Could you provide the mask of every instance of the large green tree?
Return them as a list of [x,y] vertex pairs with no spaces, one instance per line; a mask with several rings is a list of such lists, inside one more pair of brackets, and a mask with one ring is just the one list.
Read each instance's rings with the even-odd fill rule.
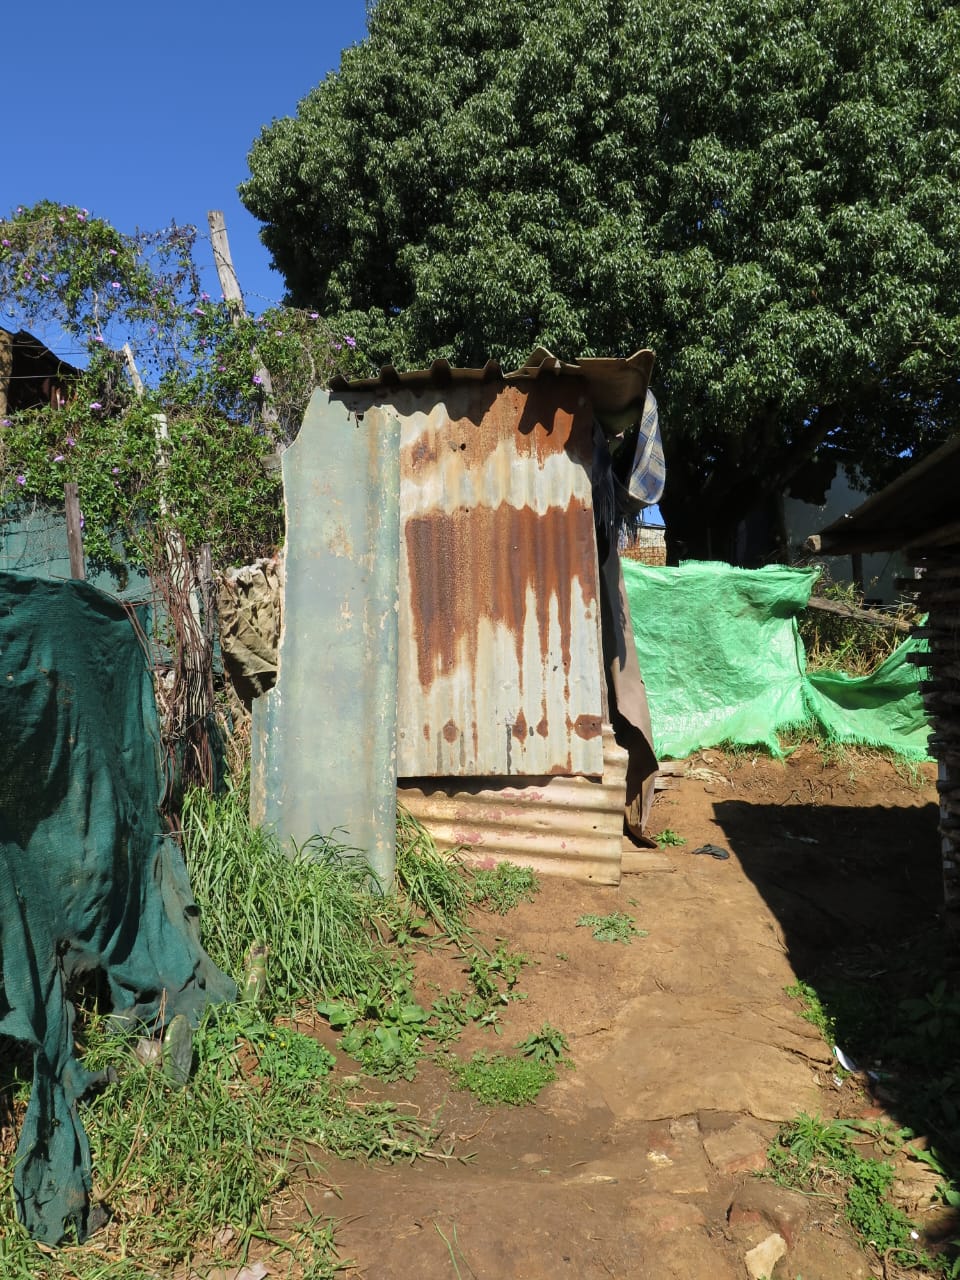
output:
[[368,39],[344,53],[340,69],[255,141],[242,193],[296,305],[315,307],[353,335],[372,361],[416,366],[436,356],[473,364],[493,354],[512,366],[538,342],[567,357],[655,348],[669,470],[664,512],[691,552],[722,551],[734,522],[768,494],[780,492],[818,448],[842,452],[870,483],[886,479],[906,451],[923,452],[953,430],[960,396],[960,9],[942,0],[516,0],[379,0],[370,14]]

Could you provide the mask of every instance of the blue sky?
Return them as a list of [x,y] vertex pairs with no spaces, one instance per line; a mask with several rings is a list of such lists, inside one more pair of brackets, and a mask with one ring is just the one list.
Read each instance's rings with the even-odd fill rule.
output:
[[[235,187],[248,176],[246,156],[262,125],[295,112],[298,101],[338,65],[342,49],[363,39],[366,31],[365,0],[277,0],[273,3],[189,4],[176,0],[159,6],[103,3],[36,9],[30,4],[5,5],[2,28],[4,63],[0,92],[5,104],[0,189],[0,216],[44,198],[88,208],[123,232],[160,229],[172,222],[195,225],[206,236],[208,209],[224,210],[235,267],[250,310],[258,311],[282,297],[283,285],[258,237],[259,225],[240,204]],[[207,241],[199,242],[198,260],[209,272],[208,292],[220,296]]]

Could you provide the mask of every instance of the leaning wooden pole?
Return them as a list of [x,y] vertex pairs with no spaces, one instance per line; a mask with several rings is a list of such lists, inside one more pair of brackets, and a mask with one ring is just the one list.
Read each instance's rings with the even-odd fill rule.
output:
[[[208,217],[214,261],[223,294],[235,323],[246,315],[245,304],[231,256],[223,212],[219,210],[208,211]],[[265,423],[276,424],[278,416],[273,404],[272,380],[266,367],[261,363],[257,366],[256,375],[263,393],[261,416]]]

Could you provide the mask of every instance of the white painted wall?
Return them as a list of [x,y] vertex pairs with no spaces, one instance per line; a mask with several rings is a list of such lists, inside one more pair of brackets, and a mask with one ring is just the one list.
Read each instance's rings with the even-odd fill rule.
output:
[[[783,500],[784,520],[791,561],[808,560],[825,563],[834,582],[849,582],[853,580],[851,556],[811,556],[803,550],[803,542],[810,534],[817,533],[863,503],[869,495],[853,488],[844,469],[838,468],[837,474],[826,495],[826,503],[818,505],[789,498]],[[867,599],[890,605],[895,603],[899,594],[894,585],[894,577],[912,575],[912,570],[899,551],[863,555],[864,592]]]

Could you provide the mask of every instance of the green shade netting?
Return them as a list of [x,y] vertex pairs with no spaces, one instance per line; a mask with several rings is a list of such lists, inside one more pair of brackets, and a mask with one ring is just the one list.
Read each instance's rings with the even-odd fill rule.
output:
[[802,725],[813,725],[828,741],[885,747],[911,759],[928,759],[928,728],[918,687],[918,669],[906,657],[924,646],[917,640],[907,640],[870,676],[858,678],[831,672],[807,673],[795,616],[805,607],[820,570],[772,566],[750,571],[715,562],[686,562],[677,568],[651,567],[624,560],[623,569],[639,661],[649,697],[656,752],[661,757],[683,757],[698,749],[726,742],[764,746],[776,755],[782,754],[778,733]]
[[76,1104],[96,1080],[74,1056],[72,989],[95,974],[122,1024],[131,1027],[184,1013],[195,1022],[205,1004],[235,998],[235,984],[215,967],[200,947],[196,909],[179,847],[164,835],[158,808],[161,791],[158,721],[150,673],[132,626],[121,605],[87,584],[51,582],[13,573],[0,575],[0,1033],[34,1048],[33,1085],[16,1156],[14,1187],[18,1213],[32,1235],[49,1243],[87,1234],[92,1160]]

